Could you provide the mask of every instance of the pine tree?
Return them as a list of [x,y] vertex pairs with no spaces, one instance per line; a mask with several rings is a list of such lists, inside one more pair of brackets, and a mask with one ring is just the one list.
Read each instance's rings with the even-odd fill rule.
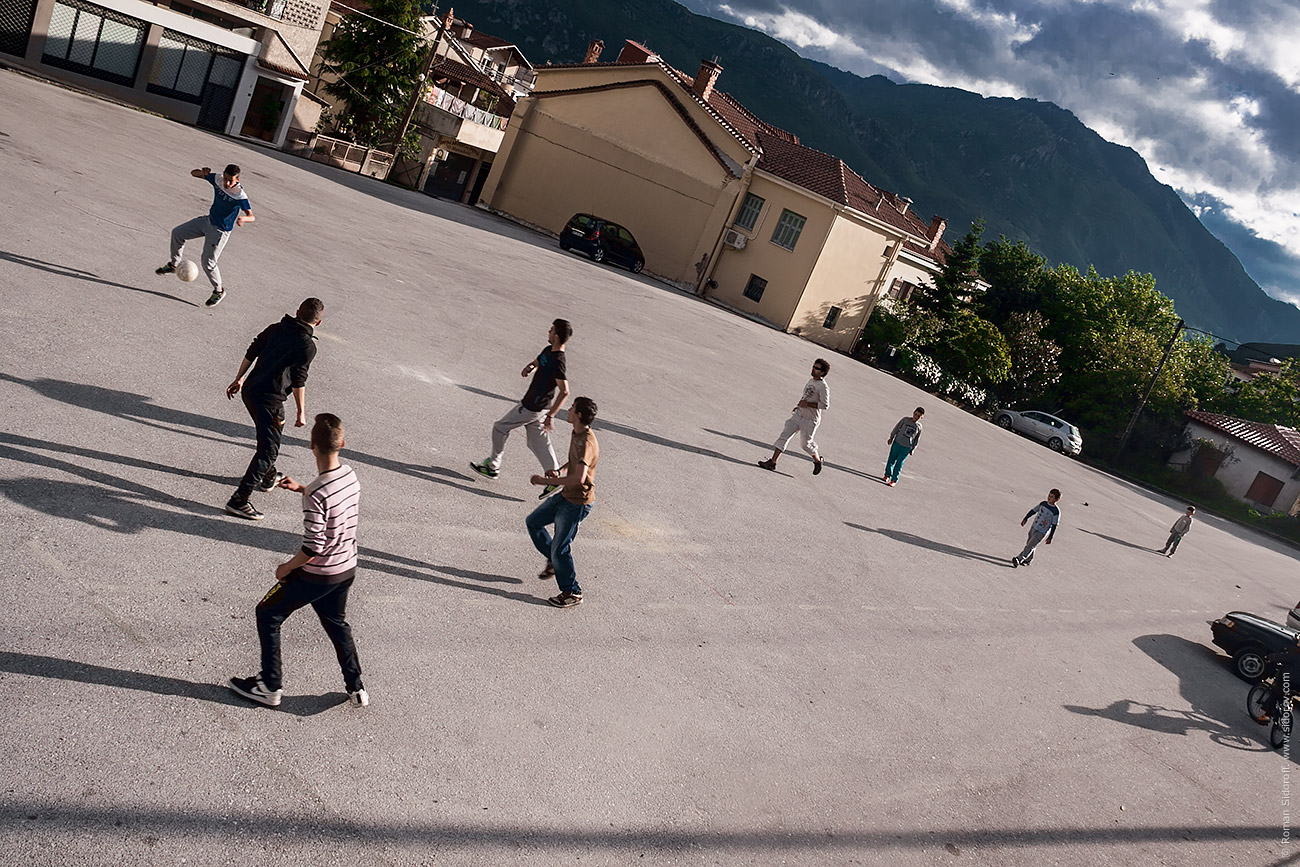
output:
[[344,19],[322,50],[324,71],[339,78],[324,85],[327,93],[342,101],[335,110],[332,121],[338,132],[360,144],[387,148],[399,125],[413,87],[417,87],[425,41],[415,34],[422,32],[421,9],[418,0],[375,0],[368,5],[368,17],[353,14]]

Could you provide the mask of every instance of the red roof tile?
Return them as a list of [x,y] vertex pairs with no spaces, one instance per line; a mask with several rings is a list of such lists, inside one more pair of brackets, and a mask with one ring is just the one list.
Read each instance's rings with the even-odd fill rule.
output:
[[1197,411],[1187,411],[1186,416],[1206,426],[1220,431],[1281,459],[1294,466],[1300,467],[1300,433],[1296,429],[1270,424],[1250,421],[1220,414]]

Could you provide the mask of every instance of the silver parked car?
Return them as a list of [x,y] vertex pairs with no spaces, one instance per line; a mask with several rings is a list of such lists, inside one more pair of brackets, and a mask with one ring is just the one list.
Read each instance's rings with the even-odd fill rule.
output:
[[1002,428],[1015,431],[1045,443],[1054,450],[1073,456],[1080,454],[1082,447],[1082,438],[1078,428],[1059,418],[1043,412],[1033,410],[1020,412],[1004,408],[996,413],[994,420]]

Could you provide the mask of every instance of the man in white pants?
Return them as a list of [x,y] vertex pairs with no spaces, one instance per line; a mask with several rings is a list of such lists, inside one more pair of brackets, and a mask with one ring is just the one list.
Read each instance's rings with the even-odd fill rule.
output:
[[[498,477],[506,442],[511,431],[521,427],[525,429],[528,446],[537,458],[545,474],[558,476],[559,465],[550,438],[554,418],[569,395],[565,349],[573,329],[567,320],[556,318],[548,332],[548,346],[520,372],[522,377],[534,376],[522,400],[492,426],[492,454],[481,463],[469,463],[475,471],[486,478],[494,479]],[[546,485],[539,498],[544,499],[557,489],[557,485]]]
[[171,234],[170,259],[166,264],[156,269],[156,273],[162,275],[174,273],[181,260],[186,241],[204,238],[202,265],[214,290],[204,305],[213,307],[225,297],[217,261],[235,227],[254,221],[250,202],[239,181],[240,167],[233,164],[226,167],[220,179],[207,167],[192,170],[191,175],[209,182],[214,187],[214,200],[208,215],[197,217],[174,228]]
[[830,365],[826,360],[819,358],[814,362],[811,373],[812,377],[806,385],[801,398],[775,444],[772,458],[758,462],[758,466],[775,472],[777,461],[796,432],[801,434],[803,450],[813,458],[813,475],[821,473],[823,462],[813,438],[820,422],[822,411],[829,408],[829,389],[823,378],[829,373]]

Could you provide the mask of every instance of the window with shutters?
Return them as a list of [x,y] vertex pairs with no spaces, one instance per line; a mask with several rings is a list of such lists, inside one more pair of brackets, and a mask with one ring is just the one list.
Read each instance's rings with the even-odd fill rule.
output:
[[748,192],[734,224],[738,228],[751,232],[755,227],[765,202],[763,198]]
[[806,222],[806,218],[786,208],[782,213],[771,238],[773,243],[788,250],[794,251],[799,237]]

